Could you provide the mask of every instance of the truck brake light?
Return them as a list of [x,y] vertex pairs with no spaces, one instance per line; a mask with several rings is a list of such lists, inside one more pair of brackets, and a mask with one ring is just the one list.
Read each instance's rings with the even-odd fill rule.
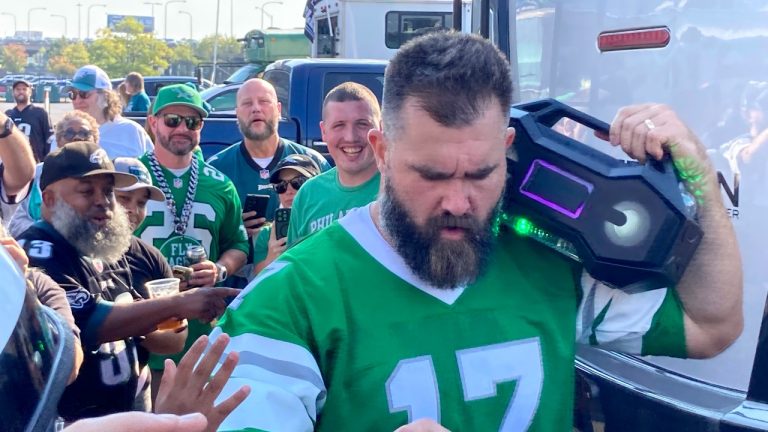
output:
[[624,50],[652,48],[660,48],[668,45],[671,39],[670,30],[666,27],[654,27],[648,28],[625,30],[609,31],[603,32],[598,35],[598,47],[601,52]]

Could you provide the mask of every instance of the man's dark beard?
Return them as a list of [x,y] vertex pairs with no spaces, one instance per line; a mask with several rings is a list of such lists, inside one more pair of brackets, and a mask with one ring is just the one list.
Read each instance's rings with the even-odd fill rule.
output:
[[[446,214],[429,218],[424,227],[419,227],[414,221],[403,204],[398,198],[388,179],[384,177],[385,188],[384,193],[380,198],[380,217],[382,228],[394,243],[394,247],[414,273],[432,286],[443,289],[451,289],[475,282],[487,267],[493,244],[492,222],[497,215],[499,206],[490,214],[487,220],[481,221],[471,216],[457,216]],[[440,238],[440,230],[446,227],[466,229],[466,238],[461,240],[447,240]]]
[[160,145],[169,152],[177,156],[184,156],[192,152],[199,144],[194,142],[194,140],[190,140],[190,147],[181,149],[171,146],[171,142],[172,138],[169,136],[165,136],[157,135],[156,140]]
[[17,96],[14,97],[16,103],[19,104],[25,104],[29,103],[29,99],[31,98],[25,94]]
[[117,262],[129,248],[132,234],[131,226],[126,213],[121,206],[116,204],[112,219],[104,226],[100,227],[79,215],[76,210],[58,196],[52,210],[51,224],[81,255],[100,259],[109,264]]
[[237,123],[241,132],[243,136],[251,140],[258,141],[262,141],[274,135],[275,131],[275,125],[268,119],[264,120],[265,126],[265,130],[260,133],[250,130],[250,123],[246,123],[238,119]]

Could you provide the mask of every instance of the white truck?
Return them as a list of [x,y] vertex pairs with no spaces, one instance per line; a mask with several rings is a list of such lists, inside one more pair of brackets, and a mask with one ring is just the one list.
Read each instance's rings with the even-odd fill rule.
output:
[[[438,29],[453,28],[453,11],[452,0],[321,0],[315,4],[308,23],[314,34],[312,46],[312,56],[329,58],[390,59],[401,45],[416,36]],[[464,29],[469,30],[470,3],[466,2],[462,5]]]
[[[744,334],[722,354],[710,360],[685,360],[666,358],[641,358],[587,348],[578,351],[575,429],[582,431],[604,430],[629,431],[721,431],[768,430],[768,321],[765,308],[768,285],[768,123],[768,10],[765,1],[735,0],[473,0],[472,30],[481,30],[511,58],[516,102],[550,97],[558,99],[609,123],[619,107],[644,101],[670,104],[703,141],[716,164],[722,197],[738,236],[744,273]],[[560,124],[561,131],[597,147],[608,148],[577,124]]]

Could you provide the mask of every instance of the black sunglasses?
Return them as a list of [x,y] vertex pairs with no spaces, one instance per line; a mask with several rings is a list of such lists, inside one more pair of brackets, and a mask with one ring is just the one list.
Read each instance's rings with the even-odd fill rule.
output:
[[163,119],[165,126],[171,128],[175,128],[180,126],[183,120],[187,128],[187,129],[192,131],[200,129],[202,127],[203,119],[197,116],[180,116],[182,115],[168,113],[163,115]]
[[74,100],[78,98],[85,99],[89,97],[91,93],[90,91],[72,90],[73,91],[69,91],[67,95],[68,95],[69,99]]
[[82,129],[76,130],[71,128],[67,128],[62,135],[63,138],[70,142],[76,139],[79,141],[85,141],[90,140],[92,136],[92,132],[87,129]]
[[288,183],[292,186],[294,190],[298,191],[301,186],[309,179],[303,176],[298,176],[288,180],[283,180],[277,183],[273,183],[273,187],[278,194],[282,194],[287,191]]

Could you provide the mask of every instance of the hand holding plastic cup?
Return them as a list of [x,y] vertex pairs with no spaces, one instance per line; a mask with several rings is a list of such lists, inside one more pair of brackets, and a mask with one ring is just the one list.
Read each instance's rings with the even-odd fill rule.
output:
[[[156,298],[170,296],[178,293],[180,280],[176,278],[164,278],[150,281],[145,283],[145,286],[150,293]],[[172,330],[180,328],[183,324],[183,320],[180,320],[173,318],[160,322],[157,326],[158,330]]]

